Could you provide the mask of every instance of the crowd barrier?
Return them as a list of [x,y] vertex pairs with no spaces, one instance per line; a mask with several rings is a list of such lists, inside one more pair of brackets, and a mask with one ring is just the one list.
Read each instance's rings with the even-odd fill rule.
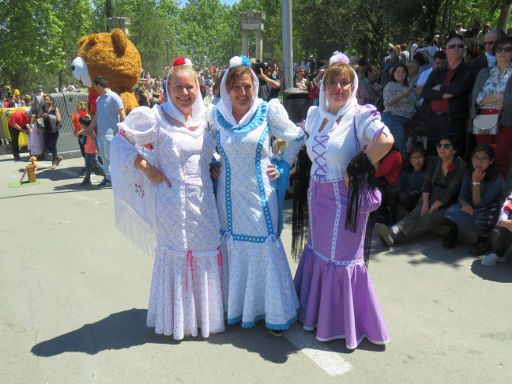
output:
[[[61,129],[59,132],[58,148],[59,152],[66,152],[79,151],[79,147],[76,139],[73,135],[73,125],[71,115],[76,112],[76,106],[79,101],[87,101],[88,93],[69,92],[71,93],[53,93],[49,95],[54,99],[54,103],[59,109],[61,113]],[[0,121],[1,129],[0,131],[2,138],[11,140],[8,128],[8,120],[14,111],[21,109],[30,109],[27,107],[20,108],[0,108]],[[24,133],[19,135],[19,147],[26,147],[28,143],[28,136]]]

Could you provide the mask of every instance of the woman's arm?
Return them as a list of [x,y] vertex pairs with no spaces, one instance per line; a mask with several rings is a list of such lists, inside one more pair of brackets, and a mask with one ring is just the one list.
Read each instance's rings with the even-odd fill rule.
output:
[[60,109],[57,107],[56,107],[55,112],[56,118],[56,120],[59,124],[61,121],[61,116]]
[[287,146],[281,155],[281,158],[287,162],[291,167],[295,161],[298,152],[304,143],[304,131],[290,120],[287,112],[277,99],[273,99],[268,104],[268,111],[267,118],[271,129],[272,135],[278,139],[283,140],[287,142]]
[[380,133],[368,146],[364,152],[365,152],[371,163],[375,165],[377,163],[389,152],[391,148],[394,143],[394,137],[390,134],[384,133]]
[[164,174],[157,168],[152,165],[148,162],[139,154],[135,158],[133,165],[135,168],[141,170],[151,183],[156,184],[164,183],[171,186],[170,182]]

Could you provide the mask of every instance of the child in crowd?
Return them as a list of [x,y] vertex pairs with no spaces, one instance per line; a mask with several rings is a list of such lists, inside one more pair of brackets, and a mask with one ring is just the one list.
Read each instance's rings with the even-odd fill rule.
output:
[[83,186],[91,186],[91,175],[94,167],[101,168],[101,166],[98,161],[96,153],[97,151],[96,138],[94,133],[91,135],[87,129],[91,121],[91,117],[87,116],[80,116],[79,121],[81,126],[81,130],[79,131],[79,135],[83,135],[84,140],[85,166],[85,177],[81,184]]
[[449,207],[446,213],[446,218],[454,234],[451,246],[456,244],[458,229],[463,228],[478,236],[477,240],[472,249],[472,254],[477,257],[489,249],[488,235],[497,221],[499,213],[499,208],[504,191],[504,180],[499,174],[495,159],[495,153],[491,146],[486,144],[476,145],[472,152],[471,161],[472,166],[465,172],[457,203]]
[[[426,150],[421,146],[415,146],[409,151],[408,158],[408,164],[402,171],[397,184],[391,189],[388,202],[390,211],[394,217],[399,219],[413,210],[417,203],[420,196],[426,169]],[[396,222],[392,220],[392,225]]]
[[87,103],[83,101],[78,101],[76,108],[76,113],[73,113],[71,117],[72,117],[73,126],[74,128],[73,133],[77,138],[81,153],[85,160],[84,143],[84,138],[82,134],[79,133],[82,131],[80,120],[79,122],[80,117],[88,115],[87,107]]
[[493,266],[498,262],[502,262],[506,261],[506,256],[507,250],[512,244],[512,192],[507,198],[503,204],[496,228],[495,229],[498,233],[497,239],[496,239],[494,252],[487,255],[482,259],[481,263],[485,266]]

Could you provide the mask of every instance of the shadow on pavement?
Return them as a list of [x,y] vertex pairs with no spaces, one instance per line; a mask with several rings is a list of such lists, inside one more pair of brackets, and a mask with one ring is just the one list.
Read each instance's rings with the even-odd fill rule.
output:
[[67,352],[80,352],[93,355],[104,350],[129,348],[133,346],[141,345],[147,343],[157,343],[162,344],[169,343],[169,338],[157,335],[149,328],[145,326],[147,311],[146,309],[131,309],[113,314],[92,324],[87,324],[76,330],[64,334],[37,344],[30,351],[37,356],[46,357],[55,356]]
[[206,340],[208,343],[217,345],[230,344],[237,348],[246,350],[246,351],[259,354],[264,359],[270,362],[278,364],[284,363],[288,360],[288,356],[299,351],[294,345],[283,336],[279,337],[274,336],[269,333],[264,326],[264,323],[260,321],[253,328],[245,329],[238,324],[227,326],[225,333],[215,335]]
[[480,260],[474,260],[471,266],[471,271],[476,275],[480,277],[485,280],[493,281],[501,283],[512,283],[512,264],[509,259],[509,261],[502,264],[497,264],[493,267],[487,267],[482,265]]
[[206,342],[219,345],[231,344],[237,348],[244,349],[250,352],[257,353],[266,360],[276,363],[283,363],[287,361],[289,355],[299,351],[286,338],[272,336],[267,332],[262,324],[257,324],[253,329],[243,329],[238,325],[228,326],[225,333],[211,335],[207,340],[199,336],[194,338],[188,337],[180,341],[176,341],[170,336],[156,335],[154,329],[146,326],[147,309],[134,309],[114,313],[92,324],[86,324],[78,329],[39,343],[33,346],[31,351],[34,355],[42,357],[52,357],[68,352],[79,352],[93,355],[106,350],[130,348],[148,343],[176,345],[185,342]]
[[54,181],[64,180],[69,179],[74,179],[79,177],[83,167],[62,167],[62,165],[54,169],[48,166],[44,166],[40,167],[37,173],[37,179],[48,179]]

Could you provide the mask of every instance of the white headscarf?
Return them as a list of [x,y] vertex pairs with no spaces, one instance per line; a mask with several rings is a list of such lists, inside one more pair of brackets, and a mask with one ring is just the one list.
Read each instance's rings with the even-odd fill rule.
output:
[[[195,101],[192,107],[191,117],[187,120],[179,109],[174,104],[171,99],[170,77],[168,80],[166,86],[167,88],[167,100],[161,106],[165,113],[166,113],[174,119],[182,123],[187,127],[197,127],[204,121],[205,109],[199,85],[198,77],[196,76],[197,93]],[[173,61],[172,67],[192,68],[193,69],[191,60],[187,58],[178,58]]]
[[[358,77],[355,71],[351,68],[349,69],[353,72],[354,78],[352,86],[353,88],[352,93],[345,105],[341,107],[339,111],[335,115],[329,112],[328,111],[328,102],[325,94],[324,85],[324,80],[323,77],[320,83],[319,106],[320,111],[323,118],[327,118],[329,120],[337,120],[341,116],[342,116],[350,109],[357,104]],[[349,61],[348,57],[344,53],[339,52],[334,54],[329,61],[329,66],[339,62],[349,65]]]
[[237,56],[230,58],[229,67],[225,72],[222,79],[220,87],[220,95],[221,99],[217,106],[219,111],[227,122],[233,126],[243,126],[249,122],[260,105],[264,101],[258,97],[259,85],[259,80],[252,70],[250,70],[252,75],[254,89],[251,107],[250,109],[238,123],[233,116],[232,109],[232,105],[229,93],[226,87],[226,80],[230,71],[237,67],[241,66],[250,67],[250,60],[245,56]]

